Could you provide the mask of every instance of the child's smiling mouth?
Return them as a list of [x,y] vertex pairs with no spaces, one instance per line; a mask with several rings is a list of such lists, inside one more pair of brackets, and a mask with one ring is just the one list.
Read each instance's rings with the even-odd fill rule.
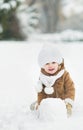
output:
[[53,68],[47,70],[52,71],[55,69]]

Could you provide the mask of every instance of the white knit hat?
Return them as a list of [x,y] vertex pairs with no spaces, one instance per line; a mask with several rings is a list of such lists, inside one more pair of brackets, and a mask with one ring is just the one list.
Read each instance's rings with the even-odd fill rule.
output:
[[39,54],[38,59],[39,66],[42,68],[46,63],[57,62],[59,64],[61,64],[63,60],[63,59],[58,49],[54,46],[50,45],[51,46],[43,46],[43,47]]

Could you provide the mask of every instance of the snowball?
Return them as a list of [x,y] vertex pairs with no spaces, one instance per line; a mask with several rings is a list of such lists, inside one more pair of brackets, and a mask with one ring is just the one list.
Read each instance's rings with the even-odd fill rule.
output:
[[67,118],[67,113],[66,106],[63,100],[62,100],[58,98],[46,98],[48,99],[44,99],[42,100],[40,105],[38,109],[39,113],[39,119],[47,121],[52,121],[59,118]]

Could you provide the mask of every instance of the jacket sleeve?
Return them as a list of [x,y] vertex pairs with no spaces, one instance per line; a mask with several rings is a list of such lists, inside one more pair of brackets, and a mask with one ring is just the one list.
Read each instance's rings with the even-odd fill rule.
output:
[[38,93],[38,99],[37,97],[38,101],[37,99],[38,105],[40,105],[40,102],[44,99],[46,98],[46,94],[42,91],[43,92]]
[[65,99],[67,99],[74,100],[75,96],[75,88],[74,83],[70,76],[70,74],[66,71],[65,73],[64,80],[65,94]]

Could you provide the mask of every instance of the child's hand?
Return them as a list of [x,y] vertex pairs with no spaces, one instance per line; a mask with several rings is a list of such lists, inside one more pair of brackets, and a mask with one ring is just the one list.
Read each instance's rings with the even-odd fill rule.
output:
[[66,106],[67,110],[67,115],[69,118],[72,114],[72,105],[68,103]]
[[37,110],[38,108],[38,104],[36,100],[35,102],[33,102],[30,106],[30,108],[33,112],[33,110]]

